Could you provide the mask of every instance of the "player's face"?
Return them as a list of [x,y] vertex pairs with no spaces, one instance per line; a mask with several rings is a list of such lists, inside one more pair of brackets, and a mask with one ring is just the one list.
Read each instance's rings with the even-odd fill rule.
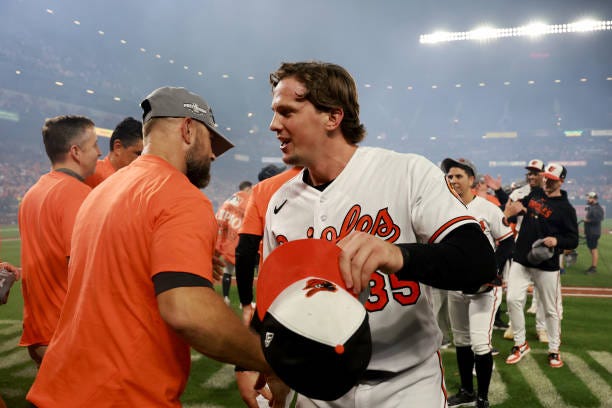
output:
[[192,145],[186,153],[186,175],[192,184],[199,188],[203,188],[207,186],[210,180],[210,170],[211,162],[214,158],[211,146],[211,135],[209,130],[201,123],[193,120],[194,127],[196,130],[196,136]]
[[306,166],[312,165],[316,159],[323,156],[326,150],[325,145],[327,135],[324,125],[328,118],[328,114],[318,111],[311,102],[299,98],[307,93],[305,86],[295,78],[289,77],[280,81],[274,89],[272,103],[273,116],[269,129],[275,132],[280,143],[280,149],[283,155],[282,160],[288,164]]
[[469,175],[464,169],[456,167],[451,167],[448,172],[446,176],[447,179],[455,191],[462,199],[466,197],[471,190],[472,185],[475,177]]
[[92,175],[95,171],[97,160],[102,155],[97,142],[97,138],[94,127],[88,127],[85,131],[81,141],[76,145],[79,151],[78,158],[81,169],[81,176],[86,177]]
[[115,163],[118,167],[116,168],[118,169],[122,168],[128,165],[134,160],[141,155],[143,148],[143,141],[141,140],[130,146],[126,147],[118,140],[117,141],[118,143],[113,151],[116,155]]
[[563,182],[562,180],[557,180],[549,179],[545,178],[544,190],[547,195],[550,196],[555,196],[560,195],[561,187],[561,186]]
[[528,170],[528,173],[526,174],[528,183],[529,184],[531,188],[539,187],[542,186],[543,180],[543,173],[539,171],[532,170]]

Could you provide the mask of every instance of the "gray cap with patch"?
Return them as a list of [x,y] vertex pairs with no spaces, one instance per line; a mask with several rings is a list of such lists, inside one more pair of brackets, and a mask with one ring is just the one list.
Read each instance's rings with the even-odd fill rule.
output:
[[189,117],[199,121],[205,125],[213,135],[211,142],[211,147],[214,154],[218,157],[235,145],[217,130],[212,110],[206,101],[196,94],[191,92],[184,88],[180,87],[162,87],[155,90],[144,99],[140,105],[143,110],[143,124],[156,117]]

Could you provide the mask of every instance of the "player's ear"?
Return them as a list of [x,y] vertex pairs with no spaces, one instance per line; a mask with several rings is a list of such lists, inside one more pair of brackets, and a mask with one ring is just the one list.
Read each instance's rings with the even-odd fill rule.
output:
[[183,118],[180,127],[181,136],[183,140],[187,145],[191,145],[196,136],[196,130],[192,118]]
[[121,140],[117,139],[113,142],[113,146],[112,151],[117,150],[123,147]]
[[328,131],[336,130],[335,129],[339,128],[344,116],[344,111],[340,108],[332,108],[327,114],[327,118],[325,126]]

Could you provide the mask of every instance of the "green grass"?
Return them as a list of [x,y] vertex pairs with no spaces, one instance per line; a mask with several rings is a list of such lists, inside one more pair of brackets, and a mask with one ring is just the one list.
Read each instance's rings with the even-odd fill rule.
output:
[[[545,345],[538,343],[535,337],[533,315],[526,315],[527,338],[534,351],[516,366],[509,366],[503,363],[512,345],[511,341],[502,339],[502,331],[494,331],[494,344],[502,353],[495,358],[496,367],[490,393],[492,404],[499,408],[564,407],[612,407],[612,343],[608,334],[612,325],[612,299],[597,299],[566,297],[564,301],[563,339],[562,354],[567,366],[554,371],[547,366]],[[0,393],[10,408],[23,408],[27,406],[24,397],[32,382],[35,374],[34,366],[24,350],[16,346],[21,331],[22,301],[19,282],[13,288],[8,304],[0,306]],[[233,380],[232,368],[193,353],[192,372],[182,400],[186,408],[207,407],[239,407],[243,405]],[[584,244],[579,245],[577,263],[568,269],[562,277],[563,286],[583,286],[612,287],[612,259],[608,259],[612,251],[612,235],[607,234],[600,241],[600,262],[597,275],[586,275],[582,272],[590,265],[590,256]],[[16,229],[0,228],[0,235],[4,239],[0,247],[0,259],[19,265],[19,241],[10,239],[18,237]],[[450,394],[455,393],[460,385],[453,348],[443,352],[447,388]],[[237,312],[238,301],[235,286],[231,292],[232,304]],[[612,220],[606,220],[608,229]]]

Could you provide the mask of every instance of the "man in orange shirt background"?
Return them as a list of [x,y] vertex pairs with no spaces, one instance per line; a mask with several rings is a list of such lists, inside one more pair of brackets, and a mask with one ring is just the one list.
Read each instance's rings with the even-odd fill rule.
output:
[[[69,288],[56,332],[27,399],[39,408],[56,407],[66,408],[123,406],[179,408],[190,370],[190,348],[216,360],[263,372],[272,391],[284,389],[273,374],[263,355],[258,335],[248,329],[215,291],[212,283],[221,276],[223,263],[214,256],[217,225],[211,201],[199,190],[209,183],[211,162],[234,145],[217,131],[212,111],[205,100],[183,88],[161,87],[142,100],[145,145],[142,156],[95,188],[82,205],[75,224],[71,257]],[[275,394],[274,407],[283,407],[285,396]]]
[[232,277],[235,271],[235,250],[238,243],[238,233],[242,224],[248,199],[251,194],[253,184],[249,181],[244,181],[239,184],[239,191],[236,192],[221,205],[216,214],[216,218],[218,223],[218,233],[216,247],[217,252],[221,255],[225,263],[225,268],[222,280],[222,291],[225,303],[229,306],[230,302],[229,294],[230,290]]
[[255,185],[247,203],[242,225],[239,231],[239,240],[235,252],[236,277],[238,290],[243,313],[243,321],[248,326],[254,311],[253,304],[253,281],[258,259],[257,255],[260,251],[264,228],[265,215],[270,198],[280,186],[300,172],[301,167],[291,167],[288,171],[271,164],[261,169],[258,178],[260,182]]
[[98,160],[95,173],[85,179],[85,183],[92,188],[94,188],[112,174],[116,171],[128,165],[142,153],[143,147],[142,122],[131,117],[127,117],[118,124],[111,135],[109,146],[109,154],[102,160]]
[[19,345],[27,347],[31,357],[39,367],[56,327],[67,290],[68,270],[68,260],[70,256],[72,231],[77,212],[82,203],[92,189],[82,181],[94,172],[97,160],[100,154],[93,122],[84,116],[59,116],[46,121],[42,130],[42,134],[46,152],[52,164],[50,172],[42,176],[26,193],[19,207],[18,219],[21,238],[22,291],[24,300],[23,321],[23,331]]

